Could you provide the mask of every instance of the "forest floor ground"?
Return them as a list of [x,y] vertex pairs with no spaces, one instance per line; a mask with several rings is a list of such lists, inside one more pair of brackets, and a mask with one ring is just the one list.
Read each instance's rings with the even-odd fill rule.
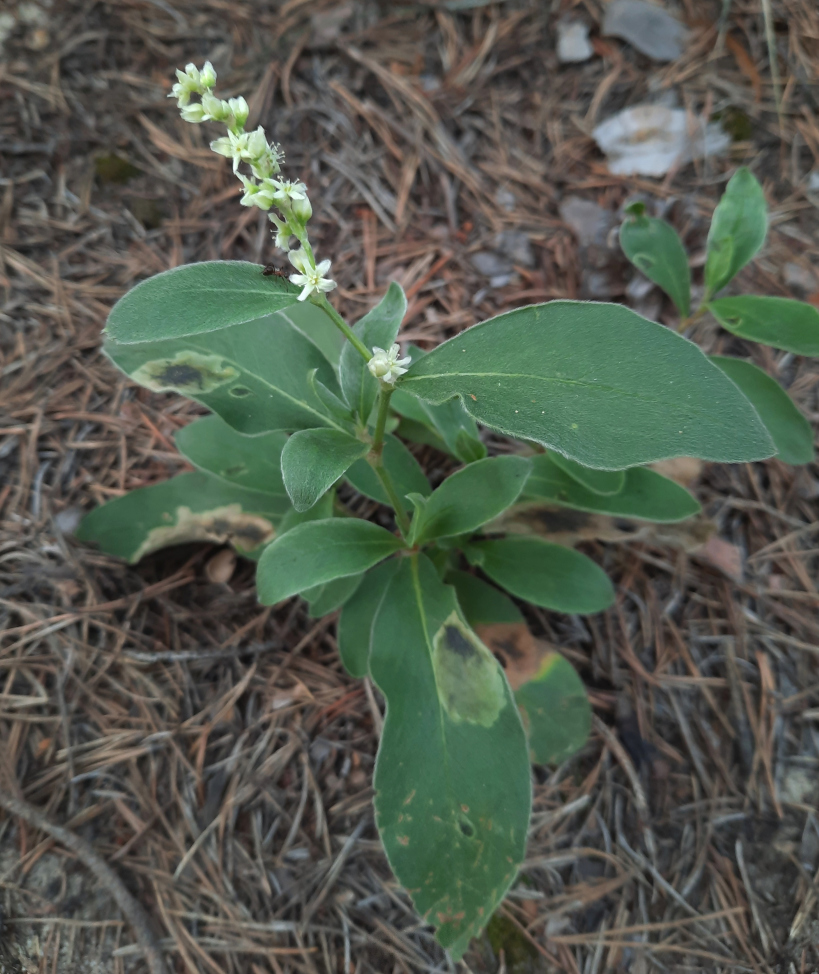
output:
[[[375,303],[390,278],[401,281],[411,300],[400,338],[427,346],[515,305],[558,298],[614,299],[673,326],[673,310],[658,292],[640,287],[612,235],[624,202],[639,197],[672,221],[687,242],[698,281],[710,213],[733,168],[748,163],[763,183],[773,216],[766,249],[737,279],[735,289],[819,300],[819,13],[814,0],[683,0],[674,7],[692,30],[683,56],[664,65],[599,32],[602,2],[398,3],[276,0],[6,0],[0,98],[0,785],[91,842],[146,908],[171,969],[182,974],[454,971],[390,874],[373,824],[371,779],[382,705],[370,686],[347,678],[337,658],[333,620],[309,620],[298,598],[273,610],[256,604],[252,565],[240,562],[226,583],[208,580],[214,546],[173,548],[128,567],[72,540],[80,514],[99,503],[186,469],[172,435],[200,411],[190,402],[135,387],[100,355],[100,331],[113,301],[146,276],[186,262],[222,258],[277,262],[264,213],[238,206],[239,186],[200,128],[182,123],[168,92],[175,67],[211,59],[226,93],[249,95],[253,114],[286,149],[288,172],[310,186],[316,249],[332,260],[339,307],[355,319]],[[483,940],[474,942],[460,970],[592,974],[605,971],[815,972],[819,966],[819,630],[817,470],[773,462],[704,468],[693,487],[722,542],[717,560],[690,555],[661,536],[623,544],[582,543],[616,580],[617,602],[607,613],[585,619],[533,612],[531,627],[560,648],[584,675],[599,722],[585,749],[558,769],[536,768],[533,826],[522,874]],[[84,861],[10,814],[0,819],[0,972],[145,974],[131,929]],[[680,105],[695,118],[718,117],[734,138],[727,155],[686,165],[662,178],[612,176],[590,133],[597,121],[646,100]],[[819,421],[819,368],[816,363],[738,341],[704,321],[694,336],[706,350],[746,355],[779,377],[811,420]],[[589,24],[595,54],[583,64],[557,63],[554,25],[564,15]],[[772,76],[765,12],[777,53]]]

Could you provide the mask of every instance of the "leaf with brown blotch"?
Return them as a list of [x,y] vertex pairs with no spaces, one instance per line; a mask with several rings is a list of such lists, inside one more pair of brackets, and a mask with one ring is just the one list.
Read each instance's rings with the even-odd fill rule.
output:
[[475,626],[475,631],[481,640],[499,660],[504,669],[510,687],[514,691],[537,675],[543,659],[552,649],[546,641],[535,639],[525,623],[495,623]]

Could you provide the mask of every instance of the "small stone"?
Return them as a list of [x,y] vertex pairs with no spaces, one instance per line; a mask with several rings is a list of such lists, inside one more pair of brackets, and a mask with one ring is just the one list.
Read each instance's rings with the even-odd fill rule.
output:
[[471,255],[470,260],[477,271],[487,277],[494,277],[511,273],[514,267],[508,258],[489,251],[480,251]]
[[819,169],[815,169],[809,174],[807,184],[808,191],[813,192],[819,192]]
[[557,45],[556,49],[558,61],[562,63],[576,63],[586,61],[593,56],[594,51],[589,38],[589,28],[583,21],[559,21],[557,25]]
[[673,168],[702,157],[723,154],[729,149],[732,140],[717,123],[705,123],[691,116],[684,110],[653,104],[645,104],[623,110],[597,126],[592,133],[598,145],[608,158],[608,169],[614,175],[633,175],[662,176]]
[[789,287],[798,289],[806,293],[811,293],[816,289],[817,281],[815,273],[810,269],[793,262],[787,262],[783,268],[783,277],[785,284]]
[[605,246],[607,234],[616,221],[615,215],[592,201],[575,196],[568,196],[560,203],[558,208],[561,219],[572,230],[581,246],[587,247],[593,244]]
[[72,535],[77,529],[82,519],[82,512],[80,508],[76,507],[69,507],[56,514],[54,519],[57,529],[62,533],[66,535]]
[[626,295],[632,302],[641,302],[650,294],[655,287],[654,283],[641,274],[636,274],[629,282],[626,288]]
[[673,61],[681,56],[689,36],[687,28],[660,6],[643,0],[613,0],[607,6],[602,27],[602,35],[619,37],[642,53],[656,61]]
[[499,187],[495,195],[495,201],[500,207],[508,212],[514,211],[517,200],[515,194],[506,187]]
[[536,262],[529,237],[525,232],[517,230],[505,230],[496,235],[495,242],[495,249],[507,257],[516,265],[521,265],[527,268],[532,268]]

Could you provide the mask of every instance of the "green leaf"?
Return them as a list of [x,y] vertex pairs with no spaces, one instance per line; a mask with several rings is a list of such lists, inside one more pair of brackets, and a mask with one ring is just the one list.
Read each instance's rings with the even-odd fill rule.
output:
[[169,546],[198,541],[232,545],[239,553],[253,556],[275,536],[277,524],[290,505],[285,498],[243,489],[202,473],[183,473],[155,485],[135,490],[92,510],[83,520],[76,534],[80,541],[95,543],[106,553],[133,563],[152,552]]
[[553,463],[559,467],[572,479],[591,492],[605,496],[618,494],[622,489],[625,483],[625,471],[621,470],[610,471],[588,468],[555,452],[550,455]]
[[616,495],[599,495],[583,487],[554,462],[554,454],[543,454],[532,458],[532,472],[525,486],[521,502],[544,499],[569,508],[619,517],[634,518],[655,522],[677,522],[697,514],[702,508],[691,494],[677,483],[649,469],[638,467],[627,469],[623,489]]
[[386,592],[388,585],[399,566],[399,559],[391,558],[368,571],[352,596],[345,602],[339,617],[337,631],[337,642],[342,663],[349,674],[360,679],[368,674],[373,622]]
[[297,305],[300,289],[281,277],[265,277],[261,266],[243,261],[210,261],[177,267],[153,276],[134,287],[115,304],[109,316],[105,330],[106,337],[121,344],[144,343],[203,334],[241,323],[253,321]]
[[591,729],[592,712],[586,691],[580,678],[570,663],[559,652],[551,651],[544,656],[537,674],[533,679],[523,684],[515,693],[515,699],[522,713],[533,762],[541,764],[558,764],[569,757],[585,744]]
[[767,207],[762,187],[749,170],[745,167],[738,169],[728,183],[726,189],[715,210],[708,235],[705,270],[706,293],[711,296],[721,290],[760,250],[765,240],[768,226]]
[[437,939],[457,960],[489,919],[514,880],[524,854],[531,803],[531,786],[527,749],[520,717],[498,662],[462,620],[453,588],[444,585],[425,556],[403,559],[389,585],[373,625],[370,671],[388,706],[375,769],[375,804],[377,824],[392,870],[407,889],[424,920],[437,926]]
[[[426,443],[451,454],[464,463],[469,463],[487,456],[486,446],[481,441],[476,423],[459,400],[455,398],[435,406],[397,388],[391,399],[391,407],[404,418],[398,432],[407,433],[407,438],[417,442]],[[409,350],[412,354],[413,362],[420,360],[426,354],[412,345]]]
[[[382,458],[384,465],[392,480],[400,497],[404,500],[406,510],[412,510],[412,503],[406,499],[408,494],[417,493],[423,496],[430,494],[432,489],[422,469],[410,451],[395,436],[386,436]],[[373,469],[363,458],[354,464],[347,470],[346,477],[353,487],[362,494],[378,502],[389,506],[390,502]]]
[[301,595],[308,601],[308,614],[310,618],[320,618],[334,611],[345,604],[355,592],[364,578],[364,573],[340,578],[305,591]]
[[738,386],[754,406],[768,430],[776,446],[778,458],[787,464],[798,465],[809,463],[814,459],[814,439],[812,427],[780,385],[765,372],[749,362],[730,357],[712,356],[711,360]]
[[251,490],[264,492],[284,499],[286,495],[281,473],[281,452],[288,438],[283,432],[270,432],[250,437],[239,433],[214,414],[196,420],[178,431],[174,437],[177,448],[190,462],[202,470],[227,482]]
[[708,308],[723,328],[741,337],[780,349],[807,356],[819,356],[819,310],[810,304],[786,298],[745,295],[722,298],[710,302]]
[[413,541],[423,543],[434,538],[455,536],[474,531],[500,514],[514,503],[523,488],[531,468],[529,458],[517,456],[502,456],[482,459],[467,465],[449,476],[428,498],[423,508],[413,520]]
[[687,256],[681,240],[671,225],[663,220],[639,214],[630,214],[620,228],[620,242],[625,255],[633,265],[658,286],[670,297],[682,317],[687,317],[690,312],[690,273]]
[[370,522],[355,518],[335,518],[327,520],[311,521],[292,528],[268,546],[260,559],[257,574],[258,600],[263,604],[275,604],[291,596],[338,578],[359,574],[404,547],[402,541],[384,529]]
[[465,553],[472,564],[477,565],[494,581],[515,596],[538,606],[567,613],[589,614],[599,612],[611,605],[614,599],[613,587],[607,575],[589,558],[572,549],[529,537],[509,537],[504,539],[479,541],[469,546]]
[[591,468],[617,469],[676,456],[692,456],[729,463],[770,457],[774,445],[749,403],[691,341],[619,305],[556,300],[548,304],[513,310],[462,332],[419,360],[400,381],[402,390],[438,404],[457,395],[476,420],[505,434],[535,441]]
[[299,525],[313,521],[330,519],[334,516],[334,510],[335,490],[328,490],[313,507],[303,512],[297,512],[292,506],[283,517],[276,532],[279,536]]
[[[406,296],[398,283],[392,282],[382,300],[353,327],[353,331],[368,349],[378,347],[388,350],[394,342],[407,307]],[[359,416],[362,422],[367,424],[378,394],[378,382],[370,373],[364,360],[350,343],[345,343],[341,353],[340,374],[341,389],[348,404]]]
[[318,347],[329,362],[338,367],[343,347],[345,343],[344,337],[329,315],[322,308],[306,300],[288,306],[282,313],[292,324]]
[[472,628],[484,624],[506,623],[517,624],[525,623],[525,619],[512,600],[498,589],[479,578],[464,571],[451,571],[446,578],[446,582],[455,588],[459,604],[466,619]]
[[203,404],[240,432],[250,435],[273,430],[292,430],[322,425],[341,429],[339,422],[332,418],[308,382],[308,374],[313,370],[326,387],[334,391],[338,388],[332,367],[316,346],[279,313],[195,335],[138,343],[124,344],[108,339],[103,350],[122,371],[135,381],[154,391],[174,391]]
[[319,429],[309,429],[295,433],[288,440],[281,453],[281,466],[284,485],[295,509],[300,512],[308,510],[345,472],[354,462],[368,452],[370,446],[339,430]]
[[316,376],[316,369],[308,373],[308,381],[312,390],[316,396],[324,405],[329,415],[333,416],[345,425],[351,424],[353,420],[353,414],[343,401],[322,383]]

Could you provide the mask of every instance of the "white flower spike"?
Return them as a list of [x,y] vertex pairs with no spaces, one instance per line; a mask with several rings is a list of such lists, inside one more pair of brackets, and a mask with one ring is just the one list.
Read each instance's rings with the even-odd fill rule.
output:
[[[328,259],[321,262],[316,266],[312,266],[305,259],[302,263],[305,272],[291,275],[289,279],[291,283],[295,284],[304,288],[297,299],[304,302],[314,290],[318,294],[332,290],[337,286],[336,282],[324,276],[328,272],[332,262]],[[292,253],[289,257],[294,264]]]
[[373,355],[368,364],[368,369],[374,377],[387,384],[393,385],[396,379],[408,371],[406,367],[411,363],[411,357],[399,358],[401,350],[398,343],[392,345],[388,352],[378,347],[373,347]]

